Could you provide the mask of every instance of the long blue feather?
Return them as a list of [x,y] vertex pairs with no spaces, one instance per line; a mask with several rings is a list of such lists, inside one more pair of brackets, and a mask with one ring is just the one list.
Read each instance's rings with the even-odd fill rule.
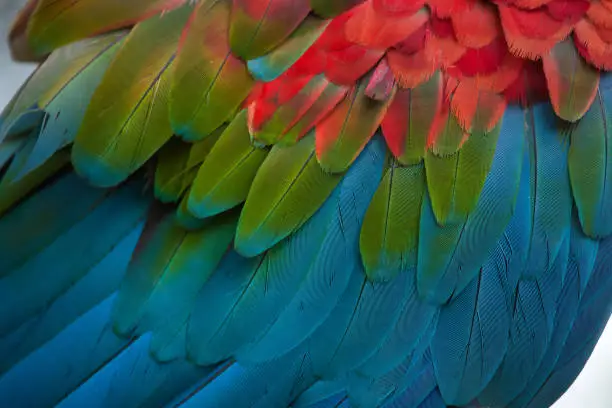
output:
[[70,325],[51,340],[21,361],[15,367],[0,378],[0,401],[14,408],[29,408],[53,406],[91,377],[98,370],[130,344],[129,340],[117,337],[113,332],[109,323],[114,296],[110,296]]
[[376,377],[386,374],[403,361],[413,355],[417,344],[423,343],[423,339],[429,339],[435,330],[439,308],[435,305],[424,301],[418,296],[416,285],[416,268],[401,272],[409,275],[407,299],[398,320],[390,334],[374,354],[357,369],[358,374],[367,377]]
[[[14,270],[0,280],[0,297],[4,300],[0,305],[0,334],[6,334],[45,309],[48,303],[61,296],[64,292],[85,275],[143,220],[149,202],[141,193],[141,184],[137,182],[130,183],[115,191],[100,193],[84,185],[83,181],[68,176],[44,192],[0,220],[0,249],[5,256],[0,262],[15,266]],[[57,194],[76,193],[71,199],[83,200],[71,206],[63,200],[52,197],[47,201],[50,192]],[[37,228],[42,232],[39,237],[28,240],[27,233],[34,234]],[[59,210],[56,218],[52,211],[62,204],[68,206],[68,210]],[[14,253],[10,252],[18,242],[23,242],[23,248],[17,248]],[[59,234],[56,239],[50,238],[53,233]],[[53,273],[53,279],[49,279],[50,268]],[[5,242],[15,236],[15,242]],[[22,228],[10,230],[18,224]],[[24,217],[29,217],[24,223]],[[107,221],[113,219],[112,224]]]
[[[582,260],[579,255],[585,251],[581,244],[589,245],[590,240],[574,239],[577,236],[583,235],[579,225],[574,226],[570,246],[570,258],[567,269],[568,270],[562,291],[557,302],[557,312],[555,316],[555,324],[549,346],[540,365],[532,378],[528,381],[527,386],[517,398],[515,398],[509,406],[511,408],[525,407],[542,386],[553,369],[557,361],[562,348],[572,327],[578,309],[581,296],[580,281],[581,272],[590,273],[590,271],[580,271],[580,264]],[[573,223],[577,224],[577,220]]]
[[58,298],[46,306],[43,312],[34,316],[8,335],[0,339],[0,374],[5,371],[17,362],[51,339],[58,333],[84,313],[92,308],[112,294],[118,288],[123,277],[132,253],[142,229],[142,224],[137,227],[113,249],[111,253],[99,263],[85,276],[77,282]]
[[[384,146],[378,137],[369,144],[337,188],[337,197],[334,193],[328,200],[326,206],[330,207],[330,218],[327,234],[298,291],[279,317],[264,335],[256,342],[239,351],[237,356],[248,361],[261,361],[281,355],[306,339],[323,321],[331,312],[346,287],[351,271],[357,267],[360,261],[357,244],[362,220],[373,194],[373,187],[381,180]],[[299,320],[300,325],[294,325]]]
[[550,406],[560,397],[576,378],[588,360],[612,313],[612,274],[610,274],[610,265],[612,261],[612,238],[608,237],[600,244],[593,273],[581,300],[576,319],[564,345],[554,369],[536,395],[527,406],[532,407]]
[[[361,212],[365,213],[367,198],[372,196],[377,182],[381,178],[384,154],[382,141],[378,139],[371,142],[327,201],[303,227],[287,240],[253,261],[231,261],[234,265],[244,263],[244,268],[254,272],[244,273],[238,271],[230,272],[235,276],[242,276],[230,283],[229,277],[217,276],[221,273],[228,274],[224,267],[213,276],[200,294],[200,307],[207,311],[205,316],[199,313],[192,318],[199,320],[190,326],[189,342],[197,351],[197,362],[212,362],[220,356],[228,357],[239,350],[239,355],[247,358],[251,343],[261,339],[281,316],[286,307],[290,307],[289,317],[293,319],[298,303],[291,304],[292,298],[303,287],[304,291],[300,296],[308,297],[312,290],[310,286],[302,286],[310,269],[327,267],[328,250],[336,250],[331,244],[343,239],[343,222],[356,222],[353,241],[357,242],[358,221],[363,217],[362,213],[346,219],[338,219],[339,212],[348,205],[355,205],[354,197],[362,194]],[[315,328],[304,325],[305,329],[293,336],[275,334],[273,340],[285,342],[278,350],[263,350],[268,355],[278,355],[298,345],[298,342],[291,344],[286,341],[301,341]],[[333,295],[329,303],[315,309],[314,322],[321,321],[334,303]],[[343,265],[349,272],[351,264],[357,265],[359,254],[355,251],[346,255],[354,258]],[[285,324],[295,324],[285,318],[279,321],[284,332],[290,330]],[[362,184],[364,174],[373,179],[370,184]]]
[[481,403],[507,406],[526,386],[530,377],[535,373],[543,358],[552,335],[557,299],[561,291],[563,278],[567,266],[569,251],[569,239],[566,239],[557,253],[557,257],[548,269],[536,279],[523,279],[519,281],[512,318],[509,337],[508,350],[503,362],[479,398]]
[[568,174],[568,158],[569,138],[567,134],[560,131],[560,121],[556,116],[550,104],[541,103],[525,109],[526,137],[530,151],[531,175],[530,181],[531,187],[531,236],[529,246],[528,262],[522,275],[532,277],[537,277],[549,270],[569,233],[571,226],[572,199],[570,181]]
[[170,363],[161,364],[155,361],[149,353],[149,347],[150,335],[145,335],[132,343],[122,352],[110,361],[82,385],[58,404],[58,408],[98,408],[111,407],[134,408],[146,406],[163,406],[172,400],[174,396],[214,372],[212,367],[198,367],[186,361],[178,361]]
[[468,404],[484,389],[501,363],[508,345],[508,335],[510,320],[510,312],[507,307],[504,295],[506,287],[499,274],[492,257],[482,268],[480,273],[459,296],[452,299],[450,303],[442,308],[436,332],[431,344],[431,351],[440,391],[449,404],[460,405]]
[[[524,138],[516,136],[522,125],[521,121],[522,113],[518,107],[509,107],[504,117],[491,169],[487,177],[477,204],[464,223],[441,226],[436,221],[428,196],[424,201],[421,217],[419,237],[418,274],[418,291],[428,298],[444,304],[453,294],[458,294],[478,273],[481,266],[493,251],[496,243],[504,231],[512,216],[519,185],[523,155]],[[445,273],[430,273],[441,268]]]
[[413,381],[403,388],[399,388],[392,393],[382,405],[383,408],[416,408],[422,403],[437,386],[434,369],[431,359],[430,354],[426,353],[418,364],[418,374]]

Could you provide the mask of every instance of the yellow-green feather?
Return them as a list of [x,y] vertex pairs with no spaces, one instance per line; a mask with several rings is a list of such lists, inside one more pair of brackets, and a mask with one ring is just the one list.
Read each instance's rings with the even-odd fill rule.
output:
[[428,150],[425,156],[425,163],[427,182],[431,203],[436,219],[440,225],[455,222],[462,222],[476,205],[486,178],[491,167],[501,126],[501,120],[491,132],[480,132],[474,133],[469,137],[460,150],[453,154],[442,156]]
[[240,217],[235,243],[236,250],[244,256],[254,256],[261,253],[292,233],[305,223],[325,201],[342,178],[342,174],[329,174],[322,169],[316,159],[314,149],[314,135],[310,134],[291,147],[274,146],[256,175]]
[[373,280],[390,280],[407,267],[416,266],[418,243],[420,213],[424,194],[426,190],[424,165],[420,164],[404,167],[400,166],[397,162],[391,162],[387,169],[365,215],[360,237],[360,247],[362,258],[368,277]]
[[136,26],[129,35],[93,96],[75,141],[72,153],[73,163],[77,172],[97,186],[110,186],[120,183],[143,164],[171,138],[172,132],[168,115],[168,98],[170,82],[170,68],[182,29],[188,18],[191,8],[185,7],[166,14],[154,17]]
[[212,216],[242,203],[246,198],[256,173],[266,157],[268,151],[252,145],[247,125],[247,113],[244,109],[234,119],[221,135],[197,173],[188,201],[188,208],[191,213],[201,218]]
[[175,132],[186,140],[192,141],[204,138],[233,116],[249,93],[254,82],[249,73],[244,62],[233,56],[230,49],[228,35],[231,6],[228,1],[207,1],[197,5],[186,29],[174,67],[170,102],[170,114],[172,126]]

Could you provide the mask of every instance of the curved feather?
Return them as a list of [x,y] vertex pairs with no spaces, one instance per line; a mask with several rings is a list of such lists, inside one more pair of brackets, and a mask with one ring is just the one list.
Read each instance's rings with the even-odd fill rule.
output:
[[119,292],[113,315],[114,327],[119,333],[126,334],[136,331],[140,333],[148,330],[177,333],[188,317],[200,289],[215,269],[228,248],[234,235],[236,215],[228,214],[215,220],[199,231],[187,231],[176,224],[174,218],[163,213],[158,215],[156,210],[150,217]]
[[260,81],[269,82],[277,78],[293,65],[315,42],[323,33],[329,22],[313,16],[309,16],[301,22],[301,23],[283,43],[266,55],[258,58],[249,60],[247,63],[249,71],[254,78]]
[[543,56],[542,61],[552,105],[557,115],[561,118],[570,122],[575,122],[581,118],[590,107],[596,95],[599,83],[599,71],[589,65],[580,55],[574,44],[569,38],[556,44],[549,53]]
[[[349,238],[343,234],[343,220],[338,218],[338,206],[354,205],[352,198],[359,191],[368,196],[359,183],[352,181],[365,171],[371,172],[373,177],[380,176],[380,160],[374,160],[376,151],[373,147],[374,152],[364,156],[361,166],[356,166],[354,176],[345,178],[314,216],[289,238],[271,249],[255,262],[235,260],[244,265],[244,270],[233,273],[238,279],[228,276],[213,276],[200,295],[202,304],[208,309],[214,309],[217,313],[198,314],[193,316],[191,342],[196,348],[198,361],[207,362],[234,354],[244,361],[250,359],[249,352],[254,344],[266,347],[258,341],[266,337],[275,324],[286,324],[288,319],[281,314],[289,308],[289,317],[294,316],[296,306],[302,305],[301,310],[306,311],[305,303],[312,289],[308,284],[300,291],[306,282],[308,272],[318,273],[322,265],[329,265],[327,248],[335,248],[334,242]],[[270,354],[281,355],[297,346],[314,327],[307,326],[289,335],[285,334],[272,339],[280,342],[279,350],[258,350]],[[310,312],[319,312],[321,315],[310,315],[313,323],[320,322],[333,304],[335,298],[331,298]],[[347,249],[348,267],[351,256],[356,257],[356,253]],[[219,293],[221,287],[233,295]],[[337,285],[342,286],[342,275]],[[357,224],[349,229],[359,229]],[[231,254],[228,265],[233,263]],[[349,218],[346,222],[357,222]],[[358,264],[353,257],[353,265]],[[283,330],[287,330],[286,326],[280,326]],[[256,354],[252,360],[258,361]],[[343,200],[350,200],[346,205]],[[344,245],[351,245],[350,240]]]
[[[36,70],[17,93],[3,113],[3,123],[0,123],[0,140],[4,139],[9,133],[20,133],[27,127],[37,123],[42,119],[43,111],[64,88],[70,85],[72,81],[76,78],[101,56],[105,53],[124,37],[125,32],[118,32],[80,41],[61,48],[52,53]],[[95,89],[97,82],[91,90]],[[20,127],[20,118],[22,123]]]
[[420,211],[425,190],[425,180],[424,167],[420,165],[414,165],[407,167],[401,167],[394,160],[389,165],[365,216],[360,237],[360,250],[366,273],[371,280],[391,280],[401,271],[416,265],[418,242]]
[[[168,69],[172,62],[182,27],[185,23],[190,11],[188,6],[161,16],[156,16],[140,24],[131,31],[92,98],[74,143],[72,158],[76,171],[94,184],[100,186],[110,186],[119,183],[136,170],[170,139],[172,132],[167,112],[170,75]],[[157,41],[150,41],[151,36],[155,36]]]
[[173,66],[169,110],[173,130],[184,139],[190,141],[200,140],[207,136],[226,121],[231,119],[249,93],[253,84],[253,80],[247,71],[245,63],[232,54],[229,43],[229,30],[231,6],[230,1],[204,1],[197,4],[183,34],[176,60]]
[[301,140],[293,146],[272,148],[256,175],[241,213],[235,243],[236,250],[244,256],[252,256],[262,252],[296,230],[308,220],[328,197],[342,178],[342,175],[326,174],[319,165],[315,156],[313,135]]
[[531,228],[531,235],[529,244],[528,263],[524,272],[524,276],[537,276],[550,269],[565,239],[568,239],[571,223],[572,202],[570,181],[568,169],[568,147],[567,133],[562,132],[559,121],[554,115],[552,108],[544,103],[525,110],[526,137],[529,144],[531,168],[531,220],[529,224]]
[[491,132],[477,132],[471,135],[458,152],[448,156],[439,156],[429,150],[425,156],[425,165],[428,190],[433,211],[439,224],[444,225],[448,223],[461,222],[473,211],[491,167],[501,127],[499,123]]
[[262,2],[255,3],[249,0],[233,0],[232,14],[229,35],[229,41],[233,52],[242,59],[248,60],[260,57],[284,42],[287,38],[306,17],[311,9],[306,1],[284,0],[266,0]]
[[393,98],[394,90],[380,101],[369,98],[366,93],[369,80],[362,80],[332,112],[315,127],[316,139],[316,150],[317,158],[323,169],[330,172],[341,172],[346,170],[363,149],[375,132],[382,120],[389,104]]
[[[516,130],[523,125],[518,120],[523,115],[519,108],[509,108],[496,145],[492,163],[474,209],[462,223],[439,226],[427,196],[424,201],[420,220],[419,247],[417,267],[417,286],[420,294],[432,300],[442,303],[449,299],[453,294],[457,294],[477,276],[480,268],[491,254],[511,219],[518,190],[524,153],[524,139],[516,136]],[[471,138],[459,153],[468,155],[472,152],[468,149]],[[462,184],[456,188],[469,189],[469,185]],[[481,166],[476,157],[476,166]],[[466,158],[466,165],[471,160]],[[470,171],[468,166],[464,172]]]
[[[237,356],[245,361],[261,361],[282,355],[307,338],[328,316],[345,289],[350,276],[360,261],[357,251],[357,242],[361,221],[374,192],[374,188],[381,177],[384,148],[380,139],[376,139],[368,145],[363,153],[349,170],[338,187],[339,195],[335,204],[335,211],[330,214],[328,233],[306,276],[291,301],[269,330],[255,343],[241,351]],[[295,325],[296,320],[302,322],[300,326]],[[334,200],[334,195],[327,200]]]
[[94,0],[38,0],[35,10],[31,16],[27,27],[28,43],[37,55],[42,55],[66,44],[92,36],[99,33],[129,26],[139,21],[159,13],[171,10],[183,4],[185,0],[135,0],[127,4],[119,0],[113,0],[102,2]]
[[569,172],[573,194],[582,226],[585,232],[590,236],[596,238],[602,238],[612,233],[612,215],[608,212],[612,198],[612,178],[610,174],[610,157],[612,157],[611,124],[612,119],[609,115],[610,109],[609,105],[611,100],[609,91],[600,89],[596,93],[595,100],[586,113],[571,132],[571,141],[569,151]]
[[486,386],[501,363],[507,348],[510,314],[505,303],[504,292],[507,288],[494,265],[495,260],[491,259],[483,265],[478,276],[457,296],[442,308],[436,332],[431,344],[431,349],[438,385],[445,401],[454,405],[468,405]]
[[428,139],[436,114],[439,110],[443,95],[442,90],[443,86],[442,75],[438,71],[426,82],[410,89],[399,89],[396,94],[381,124],[382,130],[389,148],[400,163],[407,165],[415,164],[421,162],[424,156]]
[[183,142],[176,138],[171,139],[159,152],[156,165],[154,185],[155,196],[162,202],[174,202],[179,200],[195,179],[199,167],[206,158],[217,141],[224,128],[219,128],[208,137],[202,141],[191,144]]
[[[113,247],[135,228],[142,221],[148,202],[138,191],[139,182],[133,182],[115,192],[101,191],[89,188],[80,180],[67,176],[51,188],[36,196],[1,220],[0,230],[10,229],[2,236],[10,239],[0,245],[3,255],[2,272],[7,275],[0,282],[0,291],[4,300],[0,305],[0,334],[5,335],[44,310],[47,305],[59,297],[112,251]],[[60,192],[72,192],[71,201],[77,198],[81,200],[78,205],[71,205],[62,200],[52,199]],[[47,211],[52,210],[55,205],[64,205],[66,209],[58,210],[53,220],[49,220]],[[49,265],[54,265],[54,279],[50,282],[46,279]],[[80,254],[78,261],[64,255],[73,251]],[[32,229],[28,231],[28,227],[40,231],[36,238],[32,239]],[[114,223],[108,224],[107,219],[112,216],[116,216]],[[17,231],[11,228],[18,222],[21,228]],[[90,235],[92,230],[97,230],[98,234]],[[28,223],[24,222],[23,216],[28,218]]]
[[[38,101],[39,108],[44,110],[45,114],[37,140],[26,162],[20,170],[17,179],[28,173],[48,160],[58,150],[73,142],[91,98],[101,81],[106,70],[122,44],[123,35],[114,35],[97,40],[101,43],[97,48],[101,48],[98,53],[93,55],[85,65],[63,84],[62,88],[54,95],[44,95]],[[73,59],[71,51],[67,49],[64,58]]]
[[247,125],[246,111],[242,110],[223,132],[200,167],[195,178],[187,203],[189,211],[198,217],[203,218],[214,215],[233,207],[245,201],[256,174],[268,154],[267,150],[252,146]]
[[331,2],[324,0],[310,0],[310,5],[314,12],[323,17],[328,18],[333,17],[340,14],[345,11],[350,9],[355,6],[363,2],[365,0],[339,0]]

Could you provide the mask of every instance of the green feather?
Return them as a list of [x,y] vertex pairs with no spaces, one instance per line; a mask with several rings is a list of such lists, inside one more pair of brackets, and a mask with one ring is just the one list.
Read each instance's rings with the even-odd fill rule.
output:
[[254,83],[247,70],[245,63],[231,54],[228,36],[231,4],[227,1],[206,1],[198,4],[188,25],[185,30],[176,61],[173,68],[173,77],[170,102],[170,115],[172,126],[175,132],[186,140],[200,140],[208,135],[226,121],[230,120],[249,93]]
[[188,208],[190,212],[198,217],[202,218],[217,214],[243,202],[246,198],[256,173],[269,151],[252,146],[247,125],[247,113],[243,109],[221,135],[197,173],[192,189],[189,195]]
[[273,147],[257,174],[251,187],[239,221],[235,244],[236,250],[244,256],[253,256],[261,253],[287,236],[304,224],[318,209],[325,201],[342,178],[342,174],[330,174],[323,171],[316,159],[314,149],[314,136],[310,134],[291,147]]
[[371,280],[391,280],[398,272],[416,264],[418,246],[419,224],[421,205],[426,188],[424,166],[420,164],[407,167],[400,167],[397,162],[392,162],[387,169],[369,207],[364,219],[360,237],[360,249],[367,275]]
[[485,181],[491,167],[500,130],[502,121],[499,121],[494,129],[490,132],[480,132],[474,133],[469,137],[460,150],[453,154],[444,156],[440,156],[431,151],[427,151],[425,158],[425,165],[428,189],[434,214],[439,224],[443,225],[455,222],[462,222],[472,210],[476,204]]
[[160,16],[154,17],[136,26],[128,36],[93,97],[87,111],[71,152],[75,170],[97,186],[111,186],[121,182],[146,162],[172,135],[167,109],[170,77],[169,68],[178,43],[182,26],[186,23],[191,7],[185,7]]
[[163,202],[176,202],[190,186],[195,178],[198,168],[211,150],[218,139],[224,128],[222,127],[215,131],[210,136],[202,141],[193,144],[184,142],[177,138],[172,138],[159,152],[157,156],[157,163],[155,175],[155,194],[158,199]]

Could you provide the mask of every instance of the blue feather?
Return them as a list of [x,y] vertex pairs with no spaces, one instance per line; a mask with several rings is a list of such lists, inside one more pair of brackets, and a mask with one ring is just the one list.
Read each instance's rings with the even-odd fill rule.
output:
[[384,342],[372,356],[357,369],[359,374],[366,377],[377,377],[389,372],[403,361],[413,355],[417,344],[422,344],[424,339],[429,339],[433,334],[437,323],[438,307],[422,300],[418,295],[416,288],[416,279],[415,275],[416,269],[401,272],[409,276],[407,299],[394,328]]
[[240,407],[285,407],[298,395],[315,381],[307,354],[303,349],[294,351],[279,359],[270,361],[262,364],[246,366],[236,363],[231,364],[213,381],[208,384],[180,405],[185,408],[196,407],[227,408]]
[[[328,256],[337,252],[327,253],[326,249],[337,250],[331,244],[343,239],[343,222],[355,222],[353,229],[355,244],[362,214],[356,214],[353,219],[338,219],[339,212],[348,205],[355,205],[354,196],[363,195],[361,212],[365,213],[367,199],[373,195],[377,183],[381,176],[384,154],[382,141],[378,138],[369,144],[328,200],[303,227],[288,239],[253,261],[232,260],[233,268],[244,268],[245,272],[229,272],[239,279],[219,275],[229,275],[224,267],[214,275],[200,294],[202,301],[197,308],[207,311],[205,316],[199,312],[192,317],[200,321],[191,325],[188,342],[193,345],[197,361],[210,363],[229,356],[238,351],[242,358],[247,358],[251,343],[261,339],[279,318],[287,306],[291,307],[288,317],[293,318],[297,305],[299,313],[300,303],[290,303],[297,292],[299,301],[305,300],[312,290],[311,286],[302,286],[309,271],[327,264]],[[278,350],[268,349],[263,351],[268,355],[278,355],[300,344],[285,341],[301,341],[316,328],[303,323],[301,332],[291,335],[278,336],[272,340],[284,342]],[[314,324],[323,320],[334,302],[333,295],[330,301],[317,308],[317,315],[311,315]],[[287,332],[287,322],[294,328],[294,321],[280,320],[280,328]],[[348,253],[347,257],[353,256],[353,265],[357,264],[359,258],[357,251]],[[370,184],[362,184],[366,174],[373,178]],[[350,261],[342,265],[350,272]]]
[[437,386],[434,369],[429,353],[426,353],[417,365],[417,374],[414,381],[408,383],[405,387],[396,389],[387,399],[382,405],[383,408],[416,408],[422,403]]
[[113,249],[111,253],[99,263],[86,275],[50,304],[46,305],[44,311],[34,316],[10,334],[0,339],[0,374],[34,351],[52,338],[84,313],[108,297],[118,288],[123,277],[132,253],[142,229],[142,224],[137,227]]
[[382,375],[373,378],[365,376],[358,372],[349,376],[348,392],[351,400],[356,406],[363,407],[378,406],[384,401],[392,397],[398,390],[402,390],[406,388],[420,375],[423,368],[423,358],[428,348],[434,333],[437,323],[437,313],[436,317],[423,332],[421,337],[405,360]]
[[[140,193],[141,184],[137,182],[130,183],[114,191],[100,192],[85,186],[86,182],[67,176],[56,184],[45,190],[0,220],[0,262],[10,271],[0,282],[0,297],[3,301],[0,305],[0,334],[6,334],[45,309],[48,303],[59,297],[76,282],[84,276],[142,221],[149,201]],[[53,279],[47,279],[52,264]],[[113,219],[112,224],[107,221]]]
[[438,389],[434,389],[429,395],[419,406],[419,408],[446,408],[447,406]]
[[[549,346],[540,365],[532,378],[528,381],[527,386],[518,397],[513,400],[509,407],[514,408],[524,407],[533,397],[544,384],[548,376],[554,367],[557,361],[562,348],[572,327],[578,308],[581,296],[580,281],[580,265],[581,259],[576,257],[576,254],[582,252],[582,248],[575,248],[581,242],[573,239],[570,248],[570,260],[568,264],[568,270],[562,291],[557,302],[557,312],[555,316],[555,324]],[[582,234],[579,226],[575,226],[574,230],[578,230],[573,235]]]
[[548,269],[536,279],[523,279],[519,281],[510,329],[508,349],[505,359],[488,385],[479,397],[480,402],[488,405],[505,406],[513,400],[524,388],[541,363],[548,346],[552,334],[557,302],[562,286],[562,280],[566,270],[569,253],[569,239],[566,239],[557,253],[557,257]]
[[[357,244],[362,220],[373,194],[373,188],[379,181],[382,174],[382,164],[384,148],[380,139],[376,138],[369,144],[337,188],[337,193],[328,199],[327,204],[331,212],[326,239],[322,244],[297,292],[279,317],[264,335],[256,342],[239,351],[237,357],[250,361],[261,361],[281,355],[306,339],[323,321],[331,312],[346,287],[350,274],[360,263]],[[301,325],[294,325],[299,321]]]
[[528,405],[530,407],[550,406],[562,395],[576,378],[588,360],[612,313],[612,275],[609,267],[612,262],[612,238],[608,237],[600,243],[595,266],[591,278],[581,299],[577,315],[571,330],[564,344],[554,369],[546,379],[545,383]]
[[55,337],[21,361],[0,379],[0,401],[14,408],[52,407],[87,380],[105,364],[130,344],[129,340],[119,338],[110,330],[109,320],[114,296],[111,296],[80,317]]
[[180,361],[163,364],[156,362],[149,354],[149,345],[150,335],[145,335],[132,343],[122,352],[116,356],[77,389],[58,404],[58,408],[99,408],[110,407],[135,408],[145,406],[162,406],[171,401],[174,396],[197,382],[202,378],[207,378],[213,371],[213,367],[198,367],[186,361]]
[[301,394],[291,403],[291,408],[319,408],[336,407],[339,402],[346,399],[345,382],[340,380],[335,380],[331,381],[318,381],[315,383]]
[[482,268],[479,276],[470,283],[466,289],[442,308],[436,332],[431,344],[431,351],[439,387],[445,400],[450,404],[457,405],[467,404],[475,398],[489,382],[502,361],[508,345],[508,333],[510,321],[510,313],[505,301],[505,292],[507,286],[495,265],[495,258],[491,258]]
[[530,181],[531,187],[531,213],[530,217],[531,235],[529,246],[528,262],[523,276],[536,277],[549,270],[569,233],[571,225],[572,200],[570,182],[568,175],[568,153],[569,141],[566,134],[561,134],[559,120],[555,115],[550,104],[539,104],[525,110],[526,135],[530,151],[531,175]]
[[436,302],[444,303],[454,294],[459,293],[478,273],[481,266],[493,251],[497,241],[504,231],[512,216],[519,185],[523,156],[524,137],[517,137],[518,128],[522,125],[521,119],[522,113],[518,107],[509,107],[504,118],[491,168],[476,206],[464,223],[441,226],[437,223],[428,194],[424,201],[421,216],[419,235],[418,269],[417,273],[419,293]]

